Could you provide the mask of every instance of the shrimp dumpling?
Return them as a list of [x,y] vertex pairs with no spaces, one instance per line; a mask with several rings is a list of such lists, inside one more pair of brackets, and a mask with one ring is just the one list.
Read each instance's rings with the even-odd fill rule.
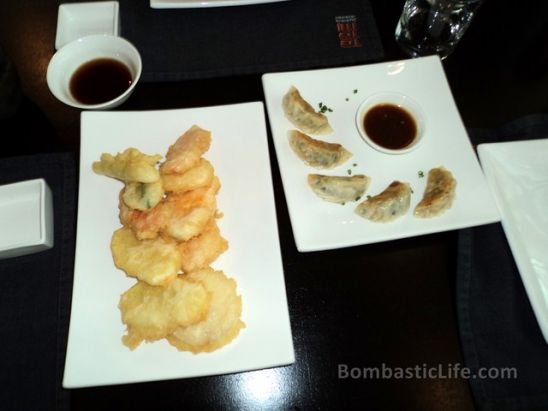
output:
[[369,186],[370,178],[364,175],[344,176],[330,176],[315,174],[308,174],[308,184],[316,195],[324,200],[331,202],[343,204],[347,202],[358,201],[363,195]]
[[354,212],[362,217],[374,222],[390,222],[405,214],[409,210],[410,204],[411,190],[408,183],[403,183],[398,181],[394,181],[381,193],[368,199],[357,206]]
[[289,90],[282,99],[282,108],[287,119],[298,128],[306,133],[323,135],[332,133],[333,130],[329,123],[327,118],[324,114],[316,112],[312,106],[305,100],[301,96],[297,88],[291,86]]
[[296,130],[289,130],[288,137],[290,146],[300,159],[308,165],[320,169],[330,169],[342,164],[353,155],[341,145],[334,143],[328,143],[324,141],[314,139],[307,135]]
[[438,167],[430,170],[428,174],[428,180],[423,197],[414,209],[414,216],[421,218],[431,218],[439,215],[451,207],[455,196],[456,185],[457,183],[451,172],[443,167]]

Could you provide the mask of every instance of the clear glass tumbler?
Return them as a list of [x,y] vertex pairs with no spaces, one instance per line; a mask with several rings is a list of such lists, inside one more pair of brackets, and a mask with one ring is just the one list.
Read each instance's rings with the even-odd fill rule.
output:
[[402,13],[396,28],[395,35],[396,40],[403,50],[414,57],[434,54],[438,54],[442,59],[448,56],[462,37],[469,26],[482,0],[406,0]]

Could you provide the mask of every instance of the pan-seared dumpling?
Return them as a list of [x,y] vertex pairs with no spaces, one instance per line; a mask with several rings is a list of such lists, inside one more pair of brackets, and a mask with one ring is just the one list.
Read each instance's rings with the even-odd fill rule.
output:
[[308,165],[320,169],[330,169],[342,164],[353,155],[341,145],[334,143],[328,143],[324,141],[314,139],[307,135],[296,130],[290,130],[288,133],[289,144],[298,157]]
[[410,206],[411,189],[408,183],[403,183],[398,181],[394,181],[381,193],[368,199],[357,206],[355,211],[358,215],[374,222],[390,222],[405,214],[408,210]]
[[370,178],[364,175],[344,176],[330,176],[315,174],[308,174],[308,184],[317,196],[327,201],[343,204],[347,202],[358,201],[363,195],[369,186]]
[[456,185],[457,183],[451,172],[443,167],[438,167],[430,170],[428,174],[428,180],[422,200],[417,205],[414,211],[414,216],[421,218],[431,218],[439,215],[451,207],[455,196]]
[[297,88],[291,86],[289,90],[285,95],[282,101],[282,106],[284,113],[288,120],[298,128],[303,131],[310,134],[318,134],[322,135],[332,133],[333,130],[328,121],[327,117],[323,114],[315,111],[313,107],[305,100],[301,96]]

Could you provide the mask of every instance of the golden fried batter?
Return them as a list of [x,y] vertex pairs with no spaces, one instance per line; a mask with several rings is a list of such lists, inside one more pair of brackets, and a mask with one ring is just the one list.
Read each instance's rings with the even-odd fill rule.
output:
[[184,275],[187,279],[202,283],[211,295],[211,301],[205,319],[193,325],[185,327],[180,327],[167,337],[168,341],[180,351],[189,351],[196,353],[213,351],[231,342],[245,325],[240,319],[242,308],[241,296],[237,295],[236,289],[237,285],[235,281],[226,277],[223,272],[209,268]]
[[162,159],[162,155],[148,155],[141,153],[137,148],[129,148],[114,156],[108,153],[102,153],[100,161],[93,163],[92,168],[95,173],[128,182],[134,182],[151,183],[160,180],[160,174],[155,164]]
[[162,199],[164,195],[164,191],[162,185],[162,181],[158,179],[158,181],[151,183],[130,182],[126,183],[125,187],[122,193],[123,202],[130,208],[145,211],[149,210],[156,206]]
[[197,165],[202,155],[209,149],[211,142],[211,133],[195,125],[188,129],[173,145],[169,147],[166,157],[166,161],[160,166],[160,170],[164,174],[182,173]]
[[186,279],[182,276],[178,276],[165,287],[151,286],[143,282],[139,282],[124,293],[121,297],[119,305],[122,315],[122,321],[127,327],[127,334],[122,339],[124,344],[133,350],[143,341],[154,341],[165,337],[179,327],[187,327],[200,321],[207,315],[210,299],[210,295],[201,283]]
[[172,194],[163,199],[157,206],[147,212],[129,209],[121,200],[120,205],[120,217],[122,224],[131,228],[134,232],[138,239],[152,239],[157,237],[159,233],[163,233],[179,241],[186,241],[200,234],[208,222],[216,214],[216,194],[220,187],[219,179],[215,177],[209,186],[179,194]]
[[135,277],[152,285],[163,285],[175,278],[182,264],[182,256],[177,247],[177,243],[159,237],[153,240],[146,240],[142,241],[138,240],[130,229],[123,227],[114,232],[111,242],[111,249],[115,265],[131,277]]
[[165,174],[161,173],[161,177],[165,191],[170,192],[180,193],[196,189],[202,187],[210,185],[214,177],[214,169],[210,162],[203,158],[201,158],[196,166],[191,168],[182,174]]
[[179,243],[178,248],[182,257],[182,270],[186,273],[207,267],[221,254],[228,249],[228,242],[222,237],[215,218],[212,218],[201,234],[185,242]]

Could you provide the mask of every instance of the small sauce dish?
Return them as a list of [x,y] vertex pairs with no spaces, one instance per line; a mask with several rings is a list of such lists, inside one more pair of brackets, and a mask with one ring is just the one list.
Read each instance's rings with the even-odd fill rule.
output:
[[55,46],[56,51],[66,44],[78,38],[93,34],[109,34],[118,36],[120,31],[119,16],[119,5],[118,1],[96,1],[98,2],[64,3],[59,5],[58,12]]
[[[67,105],[82,109],[92,110],[113,108],[123,103],[132,93],[141,75],[142,65],[140,54],[136,48],[127,40],[118,36],[103,34],[97,34],[83,37],[75,40],[60,48],[53,56],[49,63],[47,71],[47,83],[50,90],[56,98]],[[119,76],[115,76],[117,68],[108,63],[115,63],[122,66],[128,77],[124,77],[127,83],[120,88],[118,82],[113,85],[113,80]],[[80,85],[79,89],[89,90],[90,94],[102,91],[103,98],[78,98],[78,93],[73,84]],[[88,71],[86,76],[75,76],[86,66],[91,66],[92,72]],[[82,77],[79,81],[77,77]]]
[[415,101],[406,95],[395,92],[383,92],[370,95],[359,107],[356,114],[356,125],[363,140],[377,151],[388,154],[405,154],[417,148],[423,140],[425,129],[425,117],[421,108]]

